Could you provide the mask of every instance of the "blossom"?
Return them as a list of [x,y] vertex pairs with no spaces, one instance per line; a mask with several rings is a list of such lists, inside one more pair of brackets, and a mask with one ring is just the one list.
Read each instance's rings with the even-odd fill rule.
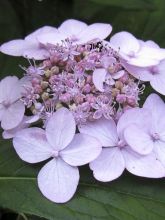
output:
[[68,19],[62,23],[58,29],[58,32],[46,33],[39,36],[38,37],[39,42],[43,44],[55,44],[60,43],[61,45],[62,41],[63,41],[67,39],[71,40],[74,44],[83,44],[88,42],[92,40],[96,40],[97,39],[102,40],[108,37],[112,30],[111,24],[95,23],[88,26],[86,23],[76,20],[72,19]]
[[19,125],[19,124],[22,120],[24,116],[25,108],[24,104],[20,101],[21,95],[22,90],[23,92],[23,87],[24,79],[20,80],[15,76],[10,76],[6,77],[0,81],[0,115],[1,127],[5,130],[13,129],[14,128]]
[[27,128],[17,133],[13,140],[13,144],[16,151],[20,158],[25,161],[31,163],[35,163],[43,161],[49,158],[53,158],[41,169],[38,175],[38,184],[39,188],[44,196],[54,202],[61,203],[66,202],[72,197],[76,190],[78,184],[79,178],[79,172],[77,167],[85,164],[93,160],[100,154],[101,150],[101,144],[94,138],[88,135],[82,134],[75,134],[76,127],[75,122],[73,116],[71,112],[65,108],[61,108],[50,118],[46,126],[45,130],[35,127],[31,128]]
[[165,59],[161,61],[160,61],[158,65],[156,65],[148,67],[143,68],[141,67],[137,67],[130,65],[125,65],[125,67],[132,75],[140,80],[145,81],[145,82],[149,81],[151,86],[158,92],[164,95],[165,95],[165,63]]
[[[109,85],[114,85],[115,83],[114,79],[118,79],[124,75],[124,70],[122,70],[114,72],[116,61],[117,60],[113,57],[110,57],[106,56],[108,57],[103,57],[101,61],[102,61],[103,68],[96,68],[93,73],[93,82],[97,89],[102,92],[105,91],[105,87],[104,85],[105,83]],[[111,68],[114,71],[112,72],[111,73]]]
[[28,35],[23,39],[20,39],[12,40],[8,42],[1,45],[0,50],[3,53],[14,56],[22,56],[28,58],[33,58],[36,60],[41,60],[46,59],[49,55],[48,50],[47,52],[46,47],[37,40],[37,37],[41,35],[41,34],[48,33],[56,32],[57,31],[56,28],[49,26],[45,26],[43,27],[38,29],[32,33]]
[[[158,160],[160,160],[165,167],[165,122],[164,118],[165,108],[165,104],[158,95],[154,94],[150,94],[152,95],[149,95],[144,104],[141,112],[143,115],[144,111],[146,111],[148,116],[149,117],[145,119],[145,123],[144,127],[139,125],[142,124],[142,117],[139,117],[139,120],[135,123],[127,127],[124,133],[125,138],[127,142],[131,147],[140,149],[137,151],[142,152],[149,153],[152,151],[154,151]],[[131,115],[127,116],[131,118]]]
[[[127,115],[123,114],[118,123],[117,126],[113,120],[109,120],[102,118],[94,122],[89,122],[79,127],[80,133],[88,134],[92,136],[97,138],[101,143],[103,147],[101,154],[95,160],[90,163],[90,167],[93,172],[94,176],[97,180],[105,182],[113,180],[119,177],[123,172],[125,168],[134,175],[153,178],[157,178],[164,177],[165,173],[165,170],[162,164],[157,160],[156,156],[153,151],[146,155],[143,154],[146,153],[145,149],[139,153],[138,145],[135,143],[135,146],[133,146],[133,141],[131,147],[127,143],[124,138],[124,131],[131,121],[131,117],[127,120]],[[135,119],[138,121],[139,118],[135,118],[140,115],[139,112],[135,112],[133,119]],[[142,114],[140,117],[143,119],[142,124],[143,125],[147,114]],[[134,137],[136,142],[136,139],[139,137],[137,133]],[[131,138],[131,134],[129,137]]]
[[122,31],[123,32],[119,32],[112,36],[110,40],[110,46],[117,51],[120,55],[126,62],[127,63],[135,66],[144,67],[153,65],[157,65],[159,62],[161,60],[165,58],[165,49],[160,48],[154,45],[157,45],[153,42],[143,42],[135,38],[132,34],[128,32]]

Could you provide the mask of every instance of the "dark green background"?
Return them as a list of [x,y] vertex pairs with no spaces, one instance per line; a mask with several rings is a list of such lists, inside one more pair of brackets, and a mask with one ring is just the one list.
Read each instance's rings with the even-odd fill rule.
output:
[[[99,183],[93,179],[88,167],[81,168],[81,182],[75,197],[72,201],[64,205],[56,205],[43,198],[36,187],[36,174],[38,170],[38,166],[34,166],[28,165],[19,160],[12,148],[10,142],[1,140],[0,141],[0,204],[1,210],[0,219],[35,220],[42,219],[36,216],[44,217],[50,220],[142,220],[161,220],[165,219],[165,184],[163,179],[159,180],[151,180],[135,177],[126,173],[117,180],[107,184]],[[6,41],[18,38],[22,38],[36,29],[45,25],[51,25],[57,27],[67,18],[73,18],[81,20],[89,24],[95,22],[104,22],[112,24],[114,33],[118,31],[126,30],[145,40],[151,39],[159,43],[161,47],[165,47],[165,0],[45,0],[41,1],[33,0],[0,0],[0,44]],[[12,74],[21,75],[21,70],[18,64],[27,65],[27,61],[21,58],[10,57],[0,54],[0,78]],[[12,213],[8,210],[12,210],[18,213],[25,213],[26,217]],[[14,176],[14,180],[9,178]]]

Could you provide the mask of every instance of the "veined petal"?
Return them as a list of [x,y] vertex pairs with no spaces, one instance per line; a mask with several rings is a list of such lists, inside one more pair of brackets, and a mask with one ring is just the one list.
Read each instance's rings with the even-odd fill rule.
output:
[[140,49],[140,45],[137,39],[130,33],[123,31],[121,32],[119,32],[112,36],[110,40],[110,45],[118,51],[127,55],[131,55],[135,53]]
[[25,161],[31,163],[37,163],[45,160],[51,157],[53,149],[51,147],[48,143],[46,137],[44,129],[32,127],[34,128],[27,128],[22,130],[17,133],[13,140],[13,144],[16,151],[20,158]]
[[69,19],[65,21],[60,25],[59,29],[58,27],[59,32],[60,32],[68,37],[75,36],[75,37],[82,31],[87,27],[87,24],[83,22],[73,19]]
[[45,45],[49,44],[53,44],[54,45],[58,43],[58,44],[62,44],[62,41],[66,39],[68,37],[63,34],[56,32],[58,33],[51,33],[43,34],[37,37],[38,41],[41,43]]
[[60,152],[60,154],[63,160],[67,163],[73,166],[80,166],[88,163],[95,159],[100,154],[102,149],[101,144],[97,139],[89,135],[85,134],[76,134],[72,141],[71,142],[65,149]]
[[22,120],[24,115],[25,110],[25,106],[24,105],[21,101],[18,101],[12,104],[7,108],[6,109],[4,115],[3,113],[3,117],[1,121],[1,125],[4,130],[7,130],[12,129],[19,125],[19,124]]
[[150,135],[146,132],[145,132],[137,126],[134,124],[130,124],[124,131],[124,136],[125,140],[127,143],[132,149],[133,150],[138,153],[144,155],[148,154],[153,150],[154,144],[153,140],[152,140]]
[[14,56],[22,56],[24,51],[30,48],[34,48],[32,47],[35,46],[33,43],[20,39],[16,40],[13,40],[8,42],[1,45],[0,50],[2,53]]
[[130,149],[126,148],[125,147],[122,151],[125,161],[126,165],[126,169],[131,173],[138,176],[152,178],[160,178],[165,176],[165,168],[157,158],[153,151],[149,154],[144,156],[138,154],[134,152]]
[[93,73],[93,82],[95,86],[99,91],[104,92],[104,84],[103,84],[105,81],[107,72],[106,70],[102,68],[103,69],[95,69]]
[[74,118],[71,112],[66,108],[61,108],[56,112],[55,112],[51,118],[49,120],[46,127],[46,134],[48,141],[53,147],[56,150],[61,150],[65,148],[72,140],[75,134],[76,126]]
[[59,203],[63,203],[69,201],[73,196],[77,188],[77,187],[79,180],[79,172],[77,167],[73,167],[69,165],[59,158],[58,159],[54,159],[47,163],[40,171],[38,175],[38,184],[39,188],[44,196],[48,199],[54,202]]
[[43,60],[49,57],[49,53],[46,49],[37,47],[35,48],[36,47],[29,49],[28,49],[24,51],[23,56],[27,58],[32,59],[32,58],[36,60]]
[[116,146],[116,145],[118,141],[117,130],[115,122],[111,119],[112,120],[109,120],[102,118],[100,119],[92,122],[88,122],[84,125],[79,126],[79,130],[81,134],[82,133],[90,135],[96,138],[101,142],[102,146],[107,147],[112,146]]
[[123,157],[118,147],[114,147],[110,148],[104,148],[98,158],[96,159],[90,163],[90,169],[93,170],[93,174],[96,179],[100,181],[105,182],[111,181],[119,177],[123,172],[125,168],[125,162]]
[[165,168],[165,142],[163,141],[158,140],[154,142],[154,151],[156,155],[156,156],[158,159],[163,165]]
[[110,34],[112,30],[112,26],[110,24],[98,23],[94,23],[96,24],[92,24],[87,27],[82,31],[78,34],[78,39],[81,39],[77,42],[82,43],[86,43],[92,40],[97,39],[103,40],[103,39],[107,38]]

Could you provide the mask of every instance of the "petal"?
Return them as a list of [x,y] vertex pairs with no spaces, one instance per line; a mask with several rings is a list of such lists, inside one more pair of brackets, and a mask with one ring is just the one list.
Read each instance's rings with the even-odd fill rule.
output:
[[163,165],[165,168],[165,142],[163,141],[158,141],[160,140],[156,141],[155,140],[154,147],[154,151],[156,155],[156,156],[158,159]]
[[84,125],[79,126],[79,130],[81,134],[82,133],[90,135],[96,138],[101,142],[102,146],[107,147],[112,146],[116,146],[116,145],[118,141],[117,131],[115,122],[111,119],[112,120],[109,120],[102,118],[100,119],[92,122],[88,122]]
[[119,177],[123,172],[125,168],[125,164],[124,159],[118,147],[115,147],[111,148],[105,148],[103,149],[101,154],[100,155],[97,159],[90,163],[90,169],[93,170],[93,174],[96,179],[100,181],[105,182],[111,181]]
[[61,150],[65,148],[72,140],[75,134],[76,126],[74,118],[72,114],[68,109],[64,108],[59,108],[61,109],[57,110],[49,120],[46,127],[46,135],[49,142],[54,148],[56,150]]
[[59,44],[63,43],[61,42],[64,41],[67,37],[63,34],[56,32],[58,33],[51,33],[43,34],[37,37],[37,40],[41,43],[45,45],[50,44],[56,45],[57,43]]
[[1,45],[0,50],[2,53],[14,56],[22,56],[24,51],[28,49],[33,47],[34,45],[30,42],[28,42],[24,40],[19,39],[17,40],[13,40],[8,42]]
[[0,121],[1,121],[5,112],[5,108],[1,103],[0,105]]
[[2,135],[4,139],[9,139],[14,137],[18,131],[22,130],[23,129],[28,127],[29,125],[27,122],[28,119],[26,119],[31,117],[26,116],[25,115],[23,119],[18,126],[12,129],[6,130],[3,131]]
[[58,27],[59,32],[60,32],[68,37],[73,36],[75,36],[82,31],[87,27],[87,24],[83,22],[73,19],[69,19],[65,21],[60,25],[59,29]]
[[136,53],[140,49],[140,45],[137,39],[130,33],[123,31],[121,32],[119,32],[112,36],[110,40],[110,45],[111,43],[112,47],[118,51],[127,55],[131,55],[132,53]]
[[38,175],[38,184],[39,188],[44,196],[48,199],[54,202],[59,203],[63,203],[69,201],[73,196],[77,188],[77,187],[79,180],[79,172],[77,167],[73,167],[64,162],[63,160],[59,159],[53,159],[44,166],[40,171]]
[[145,132],[137,126],[133,124],[130,124],[124,131],[124,136],[125,140],[130,147],[136,152],[143,155],[149,154],[153,149],[154,146],[154,142],[152,141],[151,136],[147,133]]
[[6,77],[0,81],[0,103],[4,101],[8,101],[9,99],[11,100],[10,96],[11,96],[13,92],[15,92],[16,89],[14,88],[16,85],[18,81],[18,78],[15,76],[8,76]]
[[142,47],[141,48],[138,54],[139,58],[140,57],[152,59],[159,60],[165,59],[165,49],[159,48],[157,48],[144,46]]
[[122,77],[125,73],[125,72],[126,71],[123,70],[119,71],[114,74],[112,74],[113,79],[118,79]]
[[124,139],[124,132],[125,128],[129,126],[131,124],[135,124],[141,129],[144,131],[148,131],[148,128],[151,123],[150,113],[151,112],[146,109],[134,108],[126,111],[120,118],[118,122],[117,127],[118,134],[121,139]]
[[49,57],[49,53],[48,50],[47,50],[43,48],[38,48],[38,47],[36,48],[32,48],[24,51],[23,56],[27,58],[32,59],[32,58],[36,60],[43,60]]
[[143,156],[138,154],[134,152],[129,149],[126,148],[122,150],[122,152],[125,159],[126,167],[126,168],[129,172],[135,175],[144,177],[153,178],[160,178],[165,176],[165,169],[158,159],[157,158],[153,152],[147,155]]
[[36,44],[38,44],[37,37],[40,35],[50,33],[55,33],[57,32],[57,28],[49,26],[45,26],[43,27],[42,27],[36,30],[30,34],[25,37],[25,40],[28,41],[32,42]]
[[156,132],[160,133],[164,131],[164,120],[165,108],[165,104],[163,100],[156,94],[150,94],[147,98],[143,106],[143,108],[149,110],[151,112],[152,118],[152,128],[154,132]]
[[1,123],[1,125],[4,130],[8,130],[14,128],[19,125],[19,124],[22,120],[24,115],[25,110],[25,106],[24,105],[21,101],[18,101],[14,103],[7,108],[3,116]]
[[43,161],[51,157],[53,148],[52,150],[51,146],[48,143],[46,137],[44,129],[32,127],[34,128],[27,128],[22,130],[17,133],[13,140],[13,144],[16,151],[20,158],[25,161],[31,163],[35,163]]
[[153,77],[153,76],[150,71],[151,70],[146,67],[139,67],[131,65],[127,63],[127,65],[125,62],[124,66],[128,72],[136,78],[141,80],[144,81],[150,81]]
[[105,69],[95,69],[93,73],[93,82],[95,86],[99,91],[104,92],[104,84],[107,72]]
[[108,37],[110,34],[112,30],[112,26],[110,24],[96,23],[94,24],[92,24],[87,27],[81,32],[80,32],[78,36],[77,36],[79,40],[79,43],[87,43],[87,42],[95,39],[99,39],[102,40]]
[[100,154],[102,149],[101,147],[101,143],[95,138],[86,134],[76,134],[72,141],[64,150],[60,152],[60,154],[63,160],[67,163],[73,166],[80,166],[88,163],[95,159]]
[[134,58],[129,58],[131,59],[127,62],[130,64],[138,67],[148,67],[156,65],[160,62],[159,61],[158,59],[154,59],[150,57],[144,57],[140,55],[138,55]]

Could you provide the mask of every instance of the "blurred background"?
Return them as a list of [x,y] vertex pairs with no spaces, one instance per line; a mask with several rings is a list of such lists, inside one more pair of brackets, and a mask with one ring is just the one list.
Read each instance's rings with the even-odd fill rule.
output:
[[[165,47],[165,0],[0,0],[0,44],[13,39],[23,38],[28,34],[36,29],[45,25],[49,25],[57,27],[66,19],[71,18],[82,20],[88,24],[96,22],[101,22],[110,23],[113,27],[113,33],[124,30],[131,32],[137,37],[145,40],[150,39],[156,41],[161,47]],[[26,65],[27,61],[22,59],[0,54],[0,79],[6,75],[14,74],[18,75],[22,72],[18,64]],[[24,216],[15,214],[7,210],[1,209],[0,218],[2,220],[6,219],[27,220]],[[38,220],[38,217],[28,217],[28,220],[32,220],[33,219]]]

